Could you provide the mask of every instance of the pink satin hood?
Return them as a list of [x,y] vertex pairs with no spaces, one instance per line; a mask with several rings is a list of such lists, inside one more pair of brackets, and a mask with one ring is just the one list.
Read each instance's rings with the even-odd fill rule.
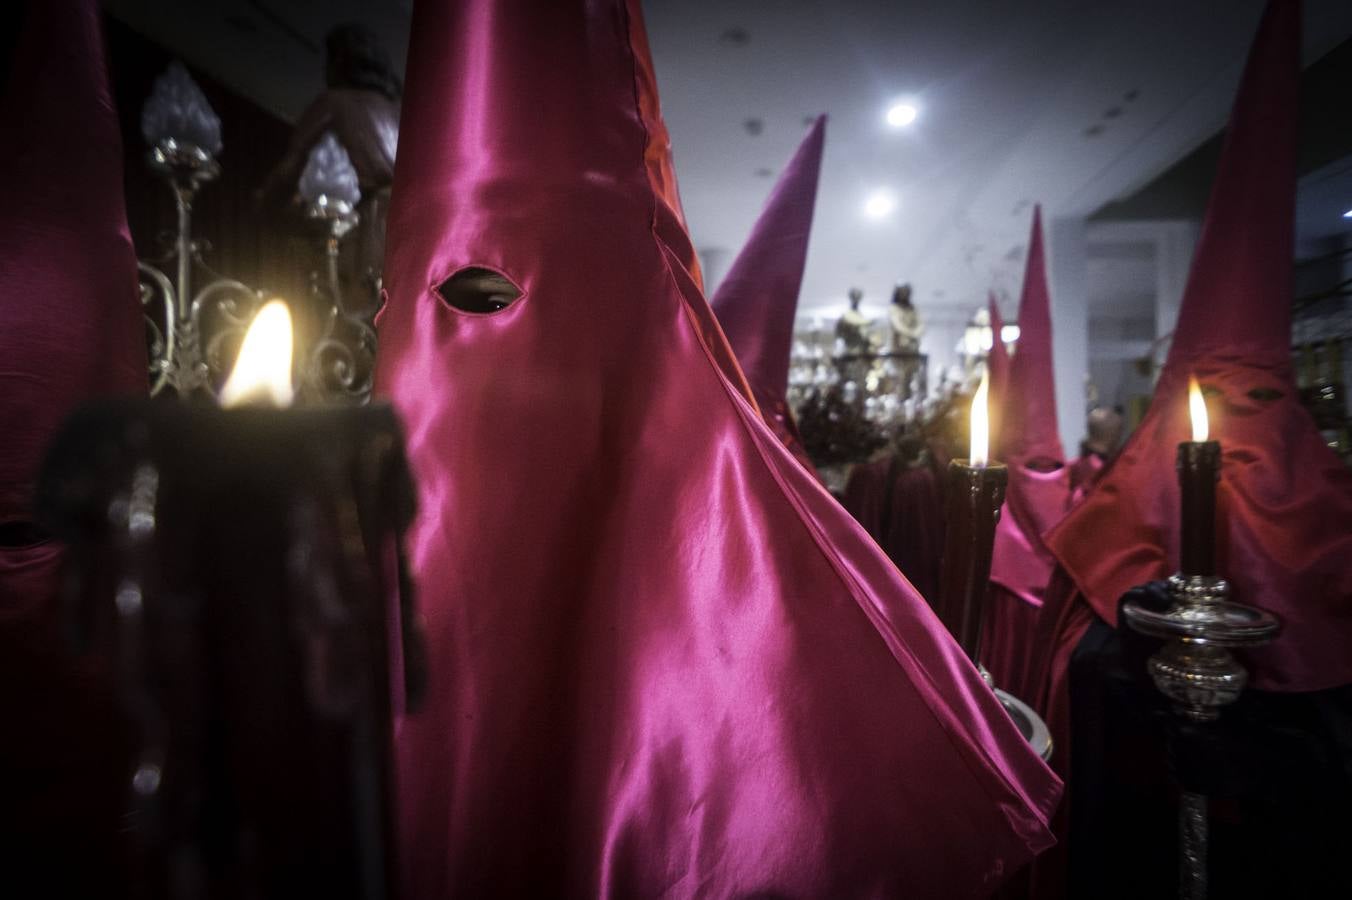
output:
[[[770,431],[745,393],[726,342],[686,263],[690,241],[652,172],[657,118],[637,0],[417,2],[389,229],[378,387],[403,413],[422,506],[409,543],[427,625],[431,680],[427,706],[398,730],[402,843],[410,895],[727,896],[983,896],[1049,842],[1046,823],[1061,786],[1030,750],[924,602]],[[524,295],[496,314],[466,314],[443,303],[434,287],[464,266],[491,267],[513,279]]]
[[0,377],[0,523],[31,519],[31,488],[50,436],[75,406],[96,395],[147,391],[144,327],[138,297],[136,261],[125,216],[121,140],[107,79],[97,3],[78,0],[35,0],[18,14],[21,30],[0,104],[0,120],[8,123],[0,139]]
[[30,529],[35,518],[33,488],[50,438],[73,409],[99,395],[145,393],[148,389],[144,330],[137,285],[136,262],[124,211],[121,140],[106,73],[97,0],[33,0],[5,13],[6,21],[21,23],[0,106],[0,308],[0,531],[8,538],[0,550],[0,832],[4,835],[5,883],[22,895],[27,870],[77,849],[70,869],[53,879],[85,896],[106,890],[127,787],[122,747],[126,734],[107,658],[75,655],[68,604],[62,602],[62,547]]
[[[1040,207],[1035,207],[1019,313],[1019,337],[1013,358],[1003,363],[1003,350],[997,358],[998,337],[992,351],[992,393],[999,405],[998,442],[1000,457],[1010,468],[1006,504],[997,528],[990,579],[1030,605],[1039,606],[1056,562],[1041,537],[1065,516],[1071,500],[1070,469],[1066,466],[1057,422],[1053,364],[1052,331]],[[1002,385],[998,381],[1001,369],[1007,374]],[[1049,465],[1057,466],[1049,472],[1042,469]]]

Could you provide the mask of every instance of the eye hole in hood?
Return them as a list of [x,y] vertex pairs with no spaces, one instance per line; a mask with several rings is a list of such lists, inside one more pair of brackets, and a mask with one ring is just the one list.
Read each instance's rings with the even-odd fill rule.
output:
[[466,267],[457,271],[435,288],[436,292],[447,305],[459,311],[475,314],[492,314],[505,309],[522,296],[522,290],[507,277],[496,271],[481,267]]
[[1247,394],[1251,399],[1262,402],[1269,402],[1281,399],[1284,395],[1281,391],[1270,387],[1256,387],[1249,390]]

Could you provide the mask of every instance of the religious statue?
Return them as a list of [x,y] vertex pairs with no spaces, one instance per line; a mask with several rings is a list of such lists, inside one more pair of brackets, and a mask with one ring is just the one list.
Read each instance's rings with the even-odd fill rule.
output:
[[920,339],[924,329],[917,311],[911,301],[912,290],[910,284],[901,284],[895,288],[889,313],[890,315],[892,351],[903,353],[919,353]]
[[849,290],[850,309],[845,312],[838,321],[835,330],[836,337],[843,345],[843,355],[868,354],[874,349],[868,331],[871,325],[870,319],[859,310],[864,291],[856,287]]

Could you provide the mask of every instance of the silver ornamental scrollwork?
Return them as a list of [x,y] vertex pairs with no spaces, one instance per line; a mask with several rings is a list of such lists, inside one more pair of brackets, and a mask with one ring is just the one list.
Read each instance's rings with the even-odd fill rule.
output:
[[[223,279],[207,285],[192,301],[190,319],[198,333],[202,356],[198,368],[213,386],[223,380],[233,362],[233,356],[253,317],[262,303],[263,294],[238,281]],[[232,351],[229,357],[225,355],[226,350]]]
[[[305,355],[301,371],[302,395],[321,403],[364,404],[370,400],[377,339],[371,318],[348,311],[338,267],[342,240],[361,220],[355,208],[361,199],[356,172],[347,153],[333,133],[325,133],[312,150],[300,180],[299,191],[307,203],[306,217],[317,225],[323,240],[324,272],[311,272],[311,295],[325,311],[319,334]],[[380,286],[378,276],[370,284],[378,296]]]
[[360,404],[368,401],[371,391],[377,341],[375,330],[365,318],[343,311],[335,305],[328,310],[320,337],[312,346],[302,376],[305,386],[317,399],[345,401]]
[[146,329],[151,395],[159,395],[167,386],[183,398],[199,390],[214,391],[224,378],[233,362],[233,355],[264,295],[239,281],[221,278],[208,284],[195,295],[187,306],[185,316],[178,300],[178,295],[168,277],[152,265],[141,261],[139,265],[141,298]]
[[[220,121],[183,65],[175,62],[156,82],[142,113],[142,132],[149,146],[146,164],[167,183],[175,199],[176,227],[170,247],[159,263],[173,267],[173,278],[152,263],[139,262],[142,307],[146,323],[151,395],[157,395],[168,387],[184,398],[202,390],[213,391],[223,378],[231,361],[224,358],[226,349],[235,347],[261,302],[262,293],[232,279],[216,277],[206,266],[192,232],[192,204],[198,190],[220,173],[216,157],[221,149]],[[194,269],[205,270],[213,279],[194,294],[192,284]]]
[[[261,305],[265,293],[211,271],[202,258],[202,248],[192,235],[192,204],[199,189],[219,175],[220,122],[186,69],[176,63],[158,80],[143,112],[143,132],[149,146],[147,164],[171,188],[177,214],[176,231],[167,237],[170,247],[156,263],[139,262],[140,294],[146,329],[151,395],[170,389],[182,397],[219,390],[252,318]],[[307,202],[306,216],[321,227],[324,257],[323,271],[312,273],[311,294],[324,312],[317,336],[307,348],[297,348],[302,399],[309,402],[362,404],[370,400],[377,338],[371,317],[350,312],[344,302],[338,270],[341,239],[360,221],[355,208],[362,198],[349,156],[333,134],[327,132],[313,150],[299,184]],[[212,280],[194,294],[193,275],[202,271]],[[380,288],[378,275],[369,281],[377,296]]]
[[177,355],[178,334],[175,317],[176,299],[172,284],[162,272],[144,262],[138,262],[138,271],[141,302],[146,329],[151,395],[158,394],[168,381],[171,362]]

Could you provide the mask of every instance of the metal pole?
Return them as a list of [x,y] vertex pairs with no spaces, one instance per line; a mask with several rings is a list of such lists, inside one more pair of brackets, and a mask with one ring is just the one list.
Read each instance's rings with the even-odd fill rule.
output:
[[1179,829],[1180,851],[1179,892],[1180,900],[1205,900],[1208,889],[1207,865],[1208,837],[1208,804],[1205,795],[1188,792],[1184,792],[1181,798],[1179,810]]

